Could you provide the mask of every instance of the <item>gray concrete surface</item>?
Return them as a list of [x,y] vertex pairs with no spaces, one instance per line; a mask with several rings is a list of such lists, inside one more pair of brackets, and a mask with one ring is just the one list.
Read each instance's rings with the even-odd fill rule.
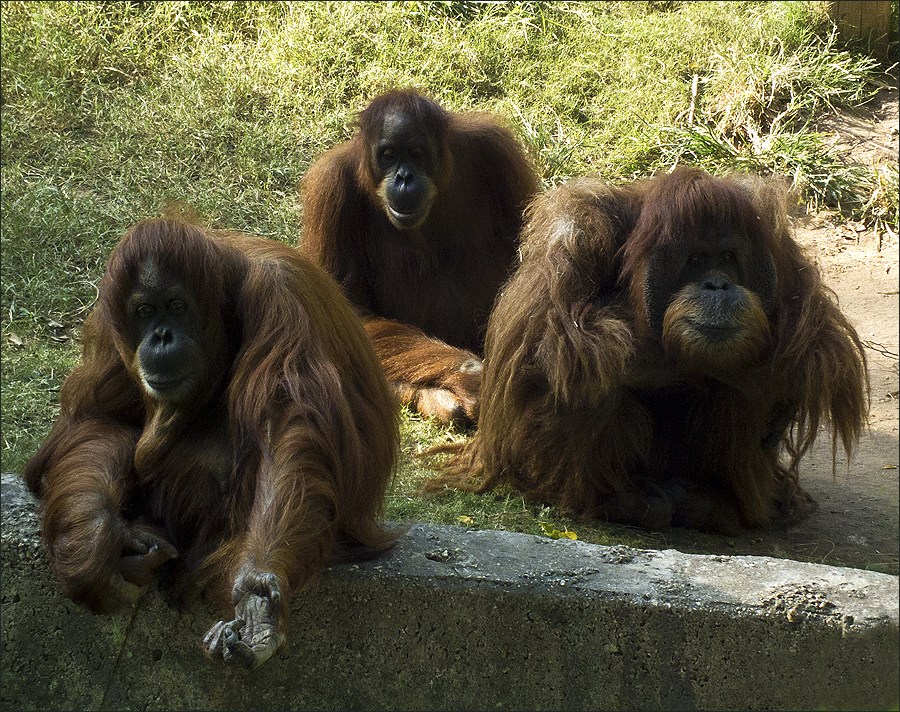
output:
[[331,567],[314,592],[295,598],[288,646],[256,672],[229,668],[203,657],[198,642],[215,617],[202,603],[182,613],[167,607],[150,589],[131,610],[111,616],[94,616],[61,597],[40,550],[34,502],[15,475],[2,476],[2,709],[68,710],[185,709],[237,710],[300,709],[394,710],[763,709],[898,709],[898,578],[891,575],[759,557],[724,557],[605,547],[498,532],[414,524],[392,552],[369,563]]

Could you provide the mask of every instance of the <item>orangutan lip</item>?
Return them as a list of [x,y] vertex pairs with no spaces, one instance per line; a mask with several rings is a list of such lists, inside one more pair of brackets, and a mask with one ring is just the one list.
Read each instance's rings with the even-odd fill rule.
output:
[[146,386],[155,391],[163,391],[170,390],[179,386],[185,381],[185,377],[164,380],[148,379],[144,376],[143,380]]
[[735,335],[735,329],[730,326],[718,326],[710,324],[703,324],[691,321],[689,322],[692,329],[711,341],[725,341],[731,338]]
[[401,220],[407,220],[413,218],[417,216],[422,212],[421,210],[410,212],[403,212],[396,209],[388,205],[388,208],[393,216]]
[[421,209],[416,211],[407,213],[399,211],[388,205],[387,207],[391,217],[399,224],[405,226],[413,226],[420,222],[425,213],[425,209]]
[[162,391],[171,388],[179,383],[179,381],[161,381],[145,380],[147,385],[154,390]]

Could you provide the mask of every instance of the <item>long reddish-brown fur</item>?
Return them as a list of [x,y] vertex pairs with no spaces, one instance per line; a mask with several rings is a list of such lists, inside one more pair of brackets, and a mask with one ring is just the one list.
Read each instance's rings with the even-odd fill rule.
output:
[[[365,317],[365,325],[388,376],[403,400],[429,415],[441,416],[441,391],[459,394],[468,417],[476,417],[480,371],[472,373],[471,364],[481,356],[486,323],[498,290],[511,271],[515,260],[524,207],[540,185],[531,162],[512,134],[493,116],[477,112],[459,113],[448,111],[413,90],[388,92],[376,98],[360,115],[360,128],[352,139],[329,150],[312,165],[302,182],[303,231],[300,249],[337,278],[351,301]],[[439,145],[441,173],[433,177],[438,194],[426,222],[414,230],[399,230],[387,220],[375,181],[368,168],[368,156],[374,133],[387,111],[406,111],[425,134],[433,136]]]
[[[384,549],[393,537],[379,522],[384,493],[394,467],[398,446],[396,402],[360,321],[331,278],[294,249],[268,240],[233,232],[209,230],[182,221],[159,219],[141,222],[130,229],[111,254],[100,288],[100,300],[83,326],[83,361],[62,384],[60,415],[47,439],[25,468],[26,482],[42,501],[42,537],[66,594],[98,611],[115,607],[122,589],[118,566],[131,529],[150,527],[176,546],[180,578],[213,594],[227,612],[239,571],[274,573],[285,597],[315,581],[326,561],[342,544]],[[189,287],[201,305],[205,345],[216,360],[203,393],[190,405],[171,407],[143,395],[128,340],[125,303],[148,259]],[[288,605],[278,610],[282,625],[286,624]]]
[[[798,466],[826,419],[831,422],[834,452],[840,443],[849,455],[865,423],[868,403],[866,363],[862,344],[814,266],[791,236],[785,190],[779,183],[746,177],[717,178],[683,167],[670,174],[615,188],[594,177],[575,180],[533,201],[523,239],[523,262],[500,296],[488,326],[481,411],[476,434],[464,445],[448,447],[451,457],[438,464],[442,473],[425,485],[429,492],[452,486],[482,493],[506,481],[534,500],[556,503],[571,514],[660,527],[673,523],[714,530],[773,525],[808,513],[812,502],[798,484]],[[777,282],[775,302],[768,317],[754,294],[747,329],[755,338],[734,347],[739,353],[679,353],[666,330],[662,340],[650,330],[647,314],[647,272],[652,254],[668,245],[689,251],[693,234],[707,224],[723,227],[751,242],[756,255],[771,255]],[[680,304],[665,316],[675,322]],[[736,367],[735,358],[749,354],[749,360]]]

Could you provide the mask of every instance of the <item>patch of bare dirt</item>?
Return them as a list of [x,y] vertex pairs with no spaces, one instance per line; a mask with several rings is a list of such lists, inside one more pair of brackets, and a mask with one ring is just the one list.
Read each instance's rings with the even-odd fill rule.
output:
[[[869,428],[849,463],[839,450],[837,473],[833,475],[829,432],[825,431],[801,464],[801,482],[819,503],[818,510],[801,523],[785,531],[756,533],[724,539],[683,530],[666,533],[663,545],[682,550],[777,556],[822,563],[872,569],[896,575],[900,569],[900,490],[898,486],[898,353],[900,349],[898,334],[898,274],[898,237],[888,230],[881,233],[830,214],[821,213],[795,219],[796,238],[818,262],[827,284],[835,291],[841,307],[865,342],[870,373],[871,397]],[[898,91],[893,88],[882,91],[867,107],[827,119],[820,130],[833,133],[836,146],[864,166],[898,161]]]
[[826,562],[897,573],[900,547],[900,518],[898,514],[898,372],[898,248],[896,236],[876,250],[877,236],[867,233],[848,234],[844,225],[835,226],[812,219],[797,227],[797,239],[817,257],[827,283],[837,294],[841,308],[853,323],[866,347],[871,391],[869,426],[847,468],[846,458],[840,457],[836,476],[832,476],[830,439],[822,436],[802,465],[801,478],[807,489],[819,501],[819,509],[807,520],[783,535],[785,547],[813,546]]

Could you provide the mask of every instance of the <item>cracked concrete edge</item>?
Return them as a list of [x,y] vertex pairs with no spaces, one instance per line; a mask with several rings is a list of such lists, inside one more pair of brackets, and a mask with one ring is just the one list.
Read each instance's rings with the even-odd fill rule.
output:
[[5,709],[397,709],[897,709],[900,620],[897,576],[762,557],[728,557],[610,547],[496,531],[470,531],[450,526],[412,525],[391,552],[370,562],[329,567],[316,589],[294,599],[288,645],[261,669],[247,673],[203,658],[198,641],[217,617],[205,604],[174,611],[151,589],[132,608],[112,616],[94,616],[62,597],[40,549],[36,504],[17,475],[2,475],[2,687],[0,705]]

